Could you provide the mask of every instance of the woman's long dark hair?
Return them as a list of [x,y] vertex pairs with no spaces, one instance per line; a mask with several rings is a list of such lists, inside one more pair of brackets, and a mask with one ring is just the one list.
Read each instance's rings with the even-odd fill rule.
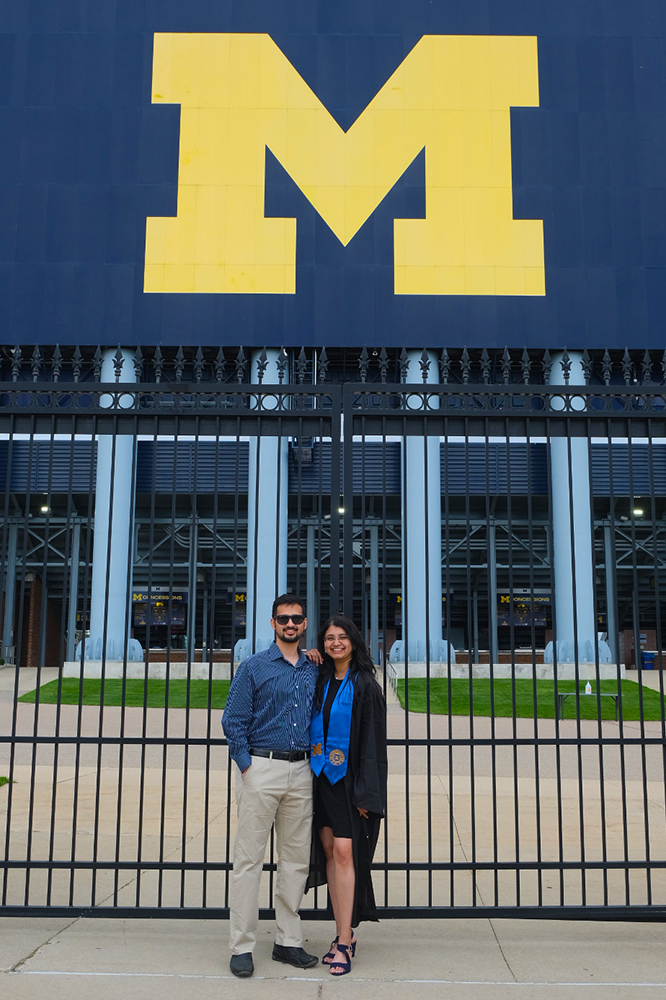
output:
[[339,613],[329,618],[319,632],[317,640],[317,647],[323,658],[323,662],[319,669],[319,674],[316,685],[314,701],[315,710],[320,709],[323,702],[323,696],[327,683],[333,675],[335,670],[334,660],[324,650],[324,638],[329,628],[333,626],[343,629],[352,644],[352,653],[349,668],[352,679],[359,674],[368,675],[375,680],[375,667],[366,644],[356,624],[346,616]]

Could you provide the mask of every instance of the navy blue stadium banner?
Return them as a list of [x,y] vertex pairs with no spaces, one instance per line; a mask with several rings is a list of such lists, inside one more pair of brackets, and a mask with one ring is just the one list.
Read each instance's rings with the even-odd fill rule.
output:
[[663,347],[666,309],[666,6],[664,0],[72,0],[2,0],[0,7],[0,334],[3,344],[213,344],[334,346]]

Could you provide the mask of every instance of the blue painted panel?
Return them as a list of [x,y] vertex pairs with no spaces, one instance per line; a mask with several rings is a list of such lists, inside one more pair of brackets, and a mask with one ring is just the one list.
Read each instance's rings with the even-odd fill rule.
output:
[[[174,444],[167,442],[139,442],[137,462],[137,493],[213,494],[216,490],[220,494],[246,493],[248,486],[248,447],[246,443],[220,442],[217,446],[212,442],[200,442],[197,446],[192,442],[180,442],[174,450]],[[237,460],[237,448],[240,452]]]
[[[0,5],[0,312],[4,343],[222,343],[252,345],[420,345],[475,346],[662,347],[666,288],[666,4],[661,0],[348,0],[42,0],[4,0]],[[345,249],[270,154],[266,160],[266,214],[298,218],[296,295],[145,295],[142,288],[146,217],[175,214],[180,109],[150,103],[153,35],[157,32],[269,32],[342,127],[348,128],[424,33],[537,35],[539,50],[540,107],[512,110],[513,200],[515,217],[544,219],[546,286],[545,297],[396,296],[393,292],[393,219],[423,217],[425,154],[421,154]]]
[[[136,488],[138,494],[212,495],[216,490],[221,495],[247,494],[248,485],[248,443],[180,442],[175,453],[173,442],[138,442]],[[445,496],[547,496],[549,475],[546,444],[493,444],[455,442],[441,445],[441,490]],[[0,487],[20,493],[84,493],[95,490],[95,457],[88,442],[76,442],[73,449],[68,442],[17,442],[13,444],[8,474],[9,444],[0,441]],[[591,447],[593,495],[607,498],[612,493],[615,498],[666,496],[666,447],[658,445],[649,450],[646,445],[613,445],[611,458],[608,445],[596,444]],[[355,494],[401,495],[401,448],[399,443],[355,442],[353,453],[353,490]],[[289,454],[289,494],[331,494],[331,443],[314,443],[309,461],[297,461],[292,448]]]

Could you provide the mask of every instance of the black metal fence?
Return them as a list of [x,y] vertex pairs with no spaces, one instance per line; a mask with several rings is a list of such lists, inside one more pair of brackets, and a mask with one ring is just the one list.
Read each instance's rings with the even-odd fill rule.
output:
[[[276,535],[275,586],[283,565],[289,587],[308,597],[310,625],[341,608],[361,625],[380,669],[389,707],[389,812],[374,865],[379,910],[388,916],[502,915],[663,918],[666,911],[666,798],[662,591],[666,584],[666,393],[632,368],[618,383],[588,375],[583,386],[566,379],[550,386],[541,359],[520,376],[519,360],[494,359],[495,385],[482,355],[474,360],[479,379],[431,382],[426,356],[415,384],[382,380],[325,382],[270,385],[231,380],[117,383],[70,380],[23,379],[21,363],[0,387],[0,454],[3,659],[0,681],[3,852],[1,901],[4,914],[226,916],[234,827],[233,775],[219,724],[237,643],[256,627],[261,519],[270,518]],[[260,496],[263,441],[278,445],[272,509]],[[262,906],[272,906],[272,847]],[[304,902],[308,915],[323,915],[322,894]],[[85,642],[98,627],[99,655]]]

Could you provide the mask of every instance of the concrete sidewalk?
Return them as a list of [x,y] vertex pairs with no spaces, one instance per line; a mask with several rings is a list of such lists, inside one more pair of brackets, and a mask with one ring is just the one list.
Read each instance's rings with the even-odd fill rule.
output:
[[[355,1000],[429,1000],[442,997],[452,1000],[570,1000],[658,1000],[666,993],[666,926],[658,924],[526,921],[506,920],[386,921],[360,927],[358,951],[351,974],[336,982],[322,965],[302,973],[270,961],[273,923],[260,923],[254,979],[239,981],[228,972],[227,922],[101,919],[47,920],[23,918],[0,922],[0,994],[4,1000],[89,1000],[116,1000],[121,997],[184,1000],[228,997],[260,1000],[328,1000],[340,994]],[[330,934],[329,924],[306,923],[306,947],[320,955],[327,948]]]

